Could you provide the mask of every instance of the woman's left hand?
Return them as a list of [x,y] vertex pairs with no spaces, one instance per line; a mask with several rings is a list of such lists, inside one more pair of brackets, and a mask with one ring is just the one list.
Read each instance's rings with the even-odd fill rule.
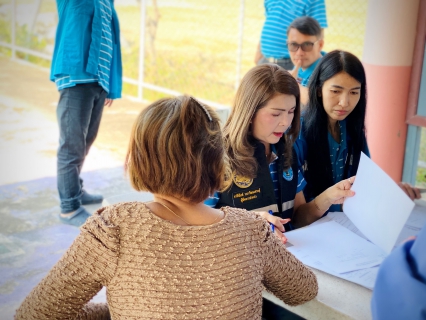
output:
[[356,194],[355,193],[354,191],[350,190],[355,180],[355,176],[353,176],[349,178],[341,181],[332,186],[325,191],[327,196],[328,201],[332,204],[342,204],[347,197],[351,197]]
[[398,184],[405,193],[409,196],[411,200],[418,199],[422,198],[421,197],[419,189],[411,186],[410,184],[402,182],[399,182]]

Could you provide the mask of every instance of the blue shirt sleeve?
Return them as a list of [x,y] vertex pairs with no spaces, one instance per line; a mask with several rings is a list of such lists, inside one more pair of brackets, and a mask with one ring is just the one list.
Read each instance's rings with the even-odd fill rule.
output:
[[217,204],[219,201],[220,193],[216,191],[213,196],[209,196],[205,201],[204,199],[204,204],[210,207],[215,208]]
[[328,27],[326,12],[326,5],[324,0],[315,0],[311,2],[309,7],[308,5],[306,15],[312,17],[316,19],[322,28],[324,28]]
[[374,288],[371,303],[371,308],[373,319],[377,320],[392,319],[425,319],[426,311],[426,250],[426,226],[424,226],[418,235],[416,240],[406,242],[393,250],[382,263],[379,269]]

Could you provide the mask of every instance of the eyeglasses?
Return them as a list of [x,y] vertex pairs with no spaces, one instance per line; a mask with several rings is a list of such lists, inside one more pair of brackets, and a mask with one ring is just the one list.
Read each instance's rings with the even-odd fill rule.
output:
[[294,42],[287,43],[287,44],[289,51],[294,52],[296,52],[300,47],[304,52],[308,52],[312,51],[314,44],[320,40],[318,40],[314,42],[304,42],[301,44]]

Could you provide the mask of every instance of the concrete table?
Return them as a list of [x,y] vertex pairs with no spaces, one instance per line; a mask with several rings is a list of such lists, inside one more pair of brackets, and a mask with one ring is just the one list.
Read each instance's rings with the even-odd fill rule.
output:
[[268,292],[264,292],[263,296],[276,304],[281,306],[307,319],[329,320],[338,319],[358,319],[367,320],[372,318],[371,315],[370,303],[372,291],[359,285],[315,269],[311,269],[317,277],[319,288],[319,292],[316,298],[302,305],[294,307],[289,306]]
[[[359,285],[315,269],[311,269],[317,277],[319,288],[319,292],[316,298],[300,306],[292,307],[287,305],[270,293],[264,291],[263,296],[276,304],[281,306],[307,319],[329,320],[336,319],[356,319],[365,320],[372,319],[370,304],[372,295],[372,291]],[[425,199],[415,200],[416,206],[413,211],[420,213],[425,217],[421,220],[426,222],[426,203]]]

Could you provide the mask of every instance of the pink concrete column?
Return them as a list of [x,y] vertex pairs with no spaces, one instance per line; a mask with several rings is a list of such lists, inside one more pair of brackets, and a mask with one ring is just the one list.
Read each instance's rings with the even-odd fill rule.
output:
[[396,181],[401,181],[407,129],[406,118],[408,97],[416,31],[417,20],[420,0],[369,0],[363,58],[362,59],[367,74],[367,117],[366,121],[367,137],[372,159]]

